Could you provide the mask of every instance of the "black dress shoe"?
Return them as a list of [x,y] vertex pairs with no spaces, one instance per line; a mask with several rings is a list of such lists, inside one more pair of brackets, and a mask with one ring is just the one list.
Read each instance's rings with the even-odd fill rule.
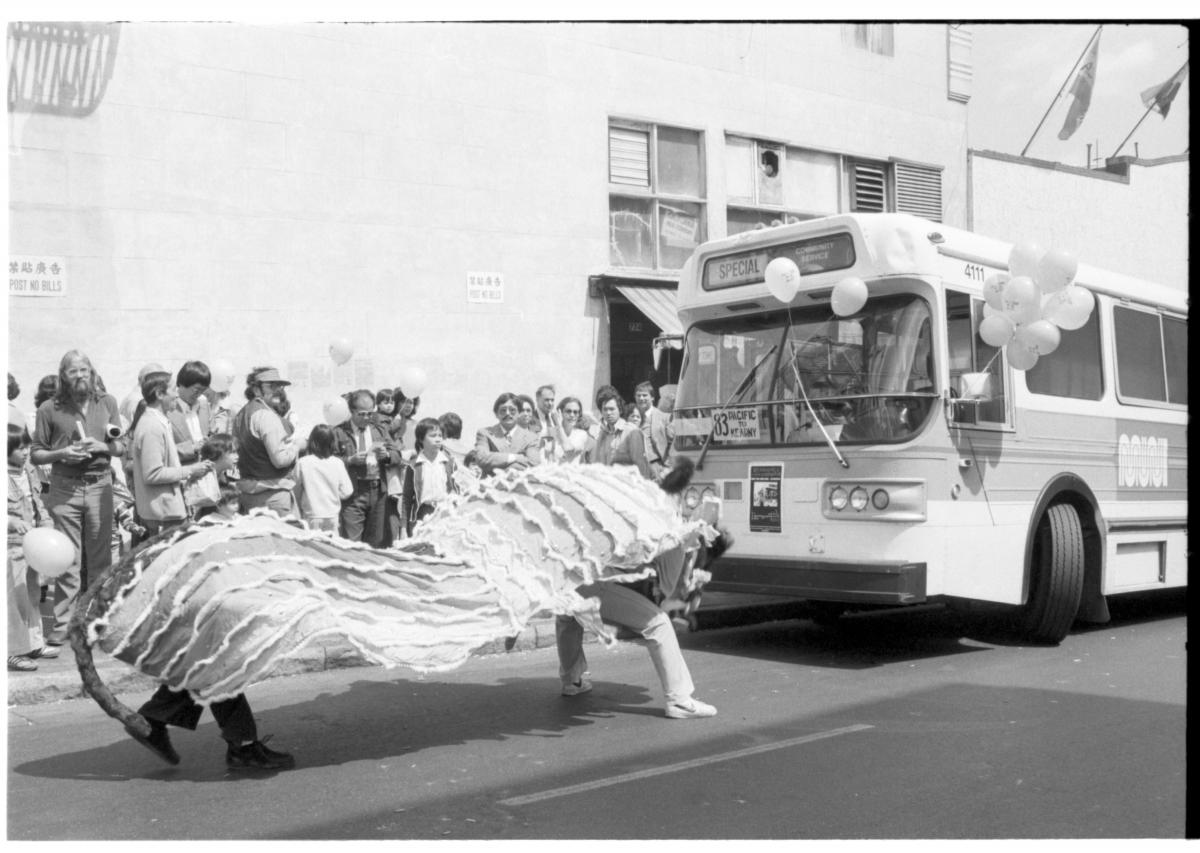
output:
[[226,761],[228,767],[237,770],[285,770],[294,768],[295,762],[293,755],[273,750],[265,746],[265,741],[269,739],[269,735],[261,740],[257,740],[249,744],[236,746],[230,742],[227,748]]
[[180,757],[171,744],[167,730],[166,725],[161,722],[150,720],[151,733],[147,736],[143,736],[130,727],[125,727],[126,732],[137,741],[145,746],[169,764],[176,765],[180,763]]

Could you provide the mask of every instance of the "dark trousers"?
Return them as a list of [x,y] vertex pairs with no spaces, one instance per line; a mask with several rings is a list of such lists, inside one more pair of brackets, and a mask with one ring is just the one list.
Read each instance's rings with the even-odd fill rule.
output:
[[[147,719],[192,730],[196,729],[204,709],[185,691],[172,691],[165,684],[161,686],[139,710],[140,714]],[[244,694],[240,694],[232,699],[211,703],[210,707],[214,718],[220,728],[222,738],[235,745],[258,739],[255,720]]]
[[387,544],[386,509],[386,486],[382,480],[357,480],[351,497],[342,504],[340,519],[343,537],[353,541],[362,541],[373,547],[384,548]]

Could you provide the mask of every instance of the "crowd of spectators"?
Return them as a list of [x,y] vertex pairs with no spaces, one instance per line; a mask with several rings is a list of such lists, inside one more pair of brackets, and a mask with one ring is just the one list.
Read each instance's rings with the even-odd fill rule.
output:
[[[77,598],[93,579],[147,538],[208,515],[231,516],[261,508],[301,518],[310,526],[383,549],[401,541],[446,498],[497,472],[550,462],[628,465],[654,480],[671,467],[670,414],[655,406],[651,383],[640,383],[628,405],[615,387],[605,385],[596,392],[592,412],[575,396],[557,397],[555,386],[545,383],[532,394],[501,393],[493,405],[496,423],[478,429],[473,444],[463,439],[463,420],[456,412],[421,418],[419,397],[407,398],[400,388],[358,389],[344,395],[350,417],[338,424],[319,424],[299,435],[287,395],[288,382],[274,366],[254,367],[247,376],[242,401],[228,390],[214,391],[209,367],[194,359],[172,372],[153,362],[139,370],[136,387],[118,402],[84,353],[73,349],[62,357],[58,371],[39,380],[30,412],[17,405],[21,389],[9,374],[9,671],[32,671],[38,658],[58,657]],[[66,535],[76,549],[76,565],[62,576],[41,580],[24,562],[20,537],[34,525],[53,526]],[[43,637],[39,605],[54,612]]]

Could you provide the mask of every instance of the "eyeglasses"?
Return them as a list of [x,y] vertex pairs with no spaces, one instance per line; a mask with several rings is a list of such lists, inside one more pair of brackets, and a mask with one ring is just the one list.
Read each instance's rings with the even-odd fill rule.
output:
[[564,409],[562,414],[567,415],[578,416],[581,414],[581,410],[573,409]]
[[368,416],[374,413],[374,410],[369,410],[365,411],[355,411],[351,414],[355,417],[363,417]]
[[501,405],[497,410],[498,413],[517,413],[518,411],[517,407],[510,405]]

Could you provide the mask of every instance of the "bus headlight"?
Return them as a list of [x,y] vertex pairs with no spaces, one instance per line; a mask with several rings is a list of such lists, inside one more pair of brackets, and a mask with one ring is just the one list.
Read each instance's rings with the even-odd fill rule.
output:
[[[825,496],[821,510],[825,518],[849,521],[920,522],[927,520],[926,484],[924,480],[880,478],[860,481],[834,480],[824,482],[822,492]],[[853,512],[845,512],[849,507]]]

